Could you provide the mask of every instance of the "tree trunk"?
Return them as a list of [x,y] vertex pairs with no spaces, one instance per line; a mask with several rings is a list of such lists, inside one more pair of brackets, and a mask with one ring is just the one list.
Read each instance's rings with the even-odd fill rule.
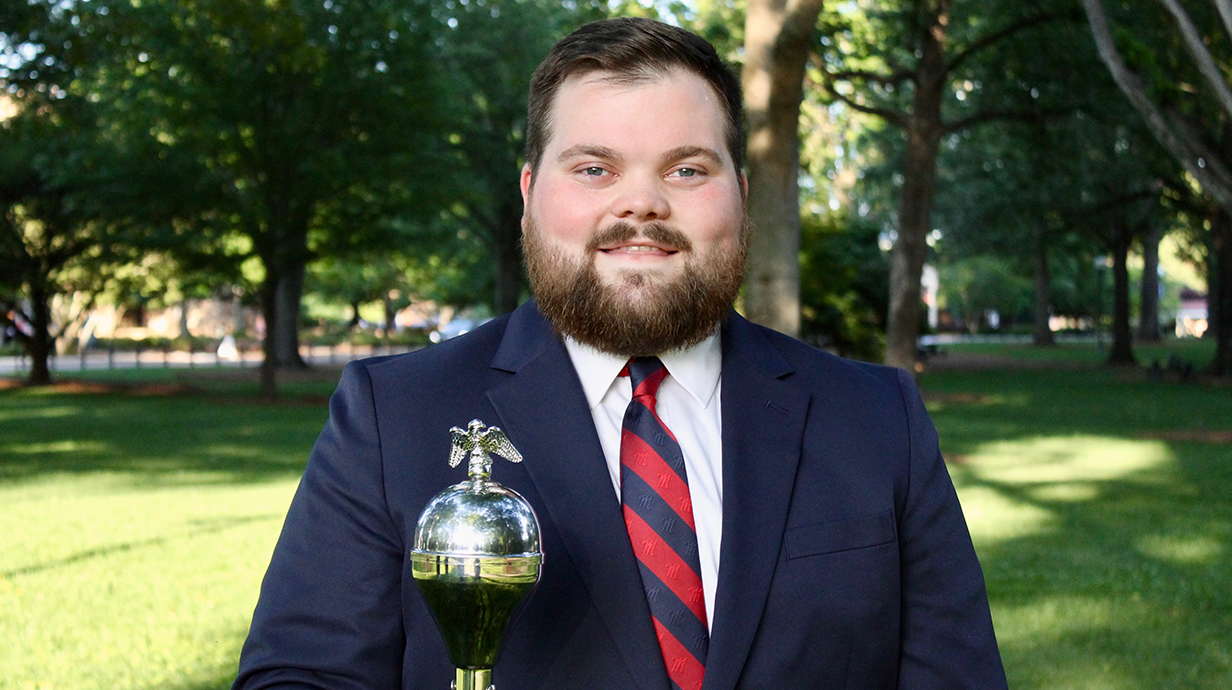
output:
[[241,297],[237,294],[233,294],[232,300],[233,308],[233,314],[232,333],[238,337],[248,333],[248,326]]
[[346,329],[347,333],[353,331],[359,324],[361,319],[360,314],[360,301],[351,301],[350,306],[352,311],[352,315],[347,325]]
[[1156,343],[1161,341],[1161,331],[1159,325],[1159,246],[1161,238],[1161,230],[1153,225],[1142,237],[1144,263],[1141,284],[1138,337],[1140,342]]
[[51,382],[49,366],[49,358],[53,343],[50,336],[50,291],[39,279],[31,281],[30,297],[31,301],[31,324],[32,332],[30,338],[26,340],[28,353],[31,359],[31,368],[27,383],[33,385],[45,385]]
[[[272,331],[267,330],[267,338],[273,335],[275,359],[278,366],[286,368],[307,368],[306,364],[299,353],[299,341],[298,337],[300,310],[305,274],[305,264],[300,260],[291,263],[279,278],[275,286],[275,324]],[[271,323],[267,315],[267,329]]]
[[263,358],[260,370],[260,387],[259,398],[267,402],[275,401],[278,397],[277,384],[277,372],[278,366],[273,325],[276,321],[277,311],[277,287],[280,277],[268,259],[266,265],[266,277],[262,285],[260,293],[261,312],[265,325],[265,332],[262,341]]
[[[496,219],[495,225],[492,229],[492,247],[494,258],[494,311],[498,315],[510,312],[517,308],[521,296],[523,268],[523,261],[521,251],[521,224],[520,209],[516,206],[501,205],[501,217]],[[520,206],[520,195],[517,202]]]
[[750,242],[744,301],[745,314],[753,321],[794,336],[800,334],[799,270],[800,220],[798,182],[799,158],[799,110],[803,97],[803,78],[822,0],[749,0],[746,17],[745,60],[742,77],[745,96],[748,139],[747,164],[749,183],[747,210],[754,227]]
[[1208,263],[1208,333],[1213,333],[1216,343],[1216,351],[1210,369],[1213,375],[1221,377],[1232,376],[1232,217],[1222,213],[1213,228],[1211,242],[1211,259]]
[[184,339],[192,337],[189,328],[188,319],[190,304],[188,299],[181,299],[179,306],[179,337]]
[[1035,227],[1033,242],[1034,266],[1034,312],[1033,343],[1037,346],[1051,346],[1056,343],[1050,326],[1051,308],[1051,282],[1046,231],[1044,225],[1040,224]]
[[1132,241],[1132,233],[1128,224],[1122,217],[1116,220],[1115,234],[1112,245],[1114,296],[1112,328],[1112,342],[1108,360],[1108,364],[1116,366],[1132,366],[1136,363],[1132,348],[1132,332],[1130,324],[1130,291],[1127,262],[1128,254]]
[[914,371],[920,325],[920,290],[922,270],[928,254],[927,237],[930,231],[937,157],[940,139],[944,130],[940,107],[946,87],[946,70],[944,50],[945,28],[948,23],[948,4],[942,3],[941,12],[930,17],[930,25],[921,34],[921,55],[912,107],[906,126],[907,144],[903,170],[904,180],[899,203],[898,236],[891,253],[889,313],[887,319],[886,350],[886,364]]
[[385,291],[382,295],[382,299],[384,311],[384,338],[387,343],[391,341],[395,332],[395,325],[396,311],[393,299],[390,295],[389,291]]

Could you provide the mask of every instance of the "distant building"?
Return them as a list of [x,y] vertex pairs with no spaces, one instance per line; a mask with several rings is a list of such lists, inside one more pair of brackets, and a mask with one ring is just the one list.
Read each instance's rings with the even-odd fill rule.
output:
[[1177,337],[1202,337],[1208,327],[1208,307],[1207,294],[1188,288],[1182,288],[1180,295],[1181,304],[1176,313],[1176,324],[1175,328]]

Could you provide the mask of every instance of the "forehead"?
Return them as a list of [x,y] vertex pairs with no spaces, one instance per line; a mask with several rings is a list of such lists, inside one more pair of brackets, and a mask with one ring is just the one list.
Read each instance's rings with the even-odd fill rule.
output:
[[570,76],[559,87],[553,99],[545,159],[562,150],[583,143],[611,146],[674,141],[676,146],[688,144],[717,149],[728,159],[725,145],[726,117],[717,92],[703,78],[684,69],[676,68],[631,78],[606,71],[594,71]]

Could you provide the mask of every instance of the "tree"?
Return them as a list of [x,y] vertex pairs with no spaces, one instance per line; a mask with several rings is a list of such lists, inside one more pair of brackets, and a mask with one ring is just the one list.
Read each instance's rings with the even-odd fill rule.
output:
[[54,321],[51,302],[58,295],[84,294],[86,308],[103,285],[108,264],[115,261],[122,245],[116,241],[116,228],[96,202],[107,197],[108,163],[115,160],[111,151],[93,136],[90,106],[70,98],[52,103],[33,101],[21,113],[0,125],[0,262],[6,267],[0,273],[0,326],[11,327],[31,359],[30,384],[45,384],[51,381],[48,361],[57,340],[68,324]]
[[1159,320],[1159,299],[1161,286],[1159,279],[1159,248],[1162,237],[1161,227],[1150,227],[1144,236],[1140,238],[1144,264],[1140,286],[1139,311],[1139,325],[1136,338],[1141,342],[1156,343],[1163,341]]
[[[1050,263],[1059,250],[1082,259],[1089,266],[1099,254],[1111,260],[1114,271],[1113,345],[1110,352],[1110,364],[1133,363],[1128,262],[1131,244],[1166,224],[1166,209],[1160,206],[1162,183],[1174,168],[1132,118],[1127,125],[1115,99],[1108,108],[1093,98],[1088,109],[1036,124],[1003,123],[982,128],[950,153],[941,174],[952,174],[938,200],[938,219],[946,231],[946,254],[1019,256],[1024,270],[1035,264],[1037,344],[1039,329],[1051,334],[1047,325],[1053,306]],[[982,166],[972,163],[972,157],[983,160]],[[1091,316],[1090,310],[1071,316]],[[1098,83],[1090,89],[1098,94]]]
[[[1225,0],[1214,0],[1211,7],[1185,10],[1177,0],[1157,0],[1167,19],[1149,15],[1143,22],[1143,3],[1134,3],[1128,27],[1117,29],[1121,46],[1114,38],[1111,23],[1100,0],[1082,0],[1099,55],[1120,89],[1141,116],[1147,128],[1184,169],[1193,181],[1220,206],[1222,217],[1232,216],[1232,161],[1227,158],[1227,129],[1232,117],[1232,91],[1226,74],[1232,59],[1228,38],[1232,35],[1232,5]],[[1213,299],[1211,311],[1217,348],[1211,371],[1220,376],[1232,375],[1232,228],[1225,222],[1211,223],[1212,270],[1208,282]],[[1169,24],[1174,29],[1160,31]]]
[[750,242],[744,299],[745,312],[750,319],[794,336],[800,332],[800,209],[798,184],[800,139],[799,135],[800,105],[803,98],[805,67],[816,37],[817,19],[822,8],[823,0],[749,0],[745,26],[745,60],[742,73],[747,127],[748,214],[755,228]]
[[[110,105],[113,127],[147,133],[159,145],[157,158],[191,159],[198,171],[177,213],[181,224],[196,233],[217,238],[240,234],[264,269],[259,296],[266,325],[261,391],[265,397],[275,396],[275,364],[298,364],[298,321],[305,266],[316,256],[315,246],[332,234],[363,234],[373,224],[339,225],[332,220],[365,221],[387,213],[426,214],[438,208],[444,144],[435,95],[439,93],[427,2],[278,0],[264,4],[240,0],[148,1],[103,0],[66,9],[58,29],[70,43],[90,51],[89,69],[61,86]],[[345,205],[360,209],[349,213],[331,212]],[[50,41],[49,58],[60,50]]]
[[[1029,308],[1030,283],[1022,276],[1022,267],[1012,256],[980,254],[945,263],[941,267],[941,284],[945,287],[948,311],[961,318],[962,323],[969,331],[976,332],[986,327],[990,328],[1004,326]],[[1001,320],[1000,324],[987,321],[994,311]]]
[[855,214],[845,214],[841,212],[806,214],[802,220],[800,263],[801,275],[801,337],[808,342],[830,349],[841,355],[871,361],[880,361],[882,354],[887,295],[888,262],[878,245],[879,227]]
[[521,249],[522,200],[517,175],[523,162],[524,132],[530,76],[556,40],[568,32],[578,21],[597,17],[600,13],[594,2],[568,10],[560,3],[541,0],[490,0],[485,3],[459,3],[440,10],[443,62],[449,75],[452,151],[457,158],[457,199],[450,212],[458,226],[472,230],[491,254],[490,301],[496,314],[512,311],[520,302],[524,284]]
[[895,240],[891,255],[890,300],[887,327],[886,363],[910,369],[914,367],[920,316],[920,280],[927,255],[940,144],[945,136],[1000,118],[1038,119],[1040,112],[1029,92],[1015,94],[1013,109],[976,107],[982,93],[970,72],[979,55],[990,48],[1062,17],[1064,10],[1041,3],[963,3],[950,0],[905,0],[875,5],[866,2],[843,5],[824,19],[828,40],[820,55],[827,94],[846,106],[879,117],[905,134]]

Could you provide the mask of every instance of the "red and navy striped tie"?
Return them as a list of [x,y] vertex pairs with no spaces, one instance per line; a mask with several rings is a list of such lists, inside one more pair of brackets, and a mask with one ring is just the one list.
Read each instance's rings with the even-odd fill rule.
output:
[[649,604],[667,672],[675,690],[700,690],[703,681],[708,645],[708,632],[695,525],[685,466],[679,442],[656,414],[656,392],[668,373],[658,357],[633,358],[626,367],[633,386],[633,397],[623,419],[621,450],[621,496],[624,517]]

